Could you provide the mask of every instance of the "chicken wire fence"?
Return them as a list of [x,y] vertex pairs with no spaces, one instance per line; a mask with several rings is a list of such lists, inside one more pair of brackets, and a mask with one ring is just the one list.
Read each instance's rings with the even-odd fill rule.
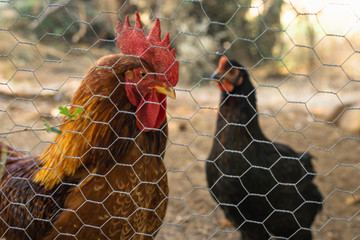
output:
[[[107,224],[113,219],[127,222],[126,228],[118,230],[132,232],[133,239],[241,239],[240,230],[248,223],[262,226],[268,235],[281,239],[293,238],[301,230],[310,230],[314,239],[355,239],[360,236],[359,195],[359,158],[360,122],[359,94],[360,82],[357,65],[359,58],[360,5],[356,0],[338,1],[243,0],[235,1],[153,1],[149,0],[96,2],[92,1],[2,1],[0,3],[0,54],[1,142],[16,150],[2,148],[2,171],[11,171],[5,169],[5,161],[41,155],[59,133],[57,128],[63,115],[71,117],[66,108],[87,71],[101,57],[120,52],[115,43],[114,31],[119,18],[122,23],[129,14],[131,25],[135,23],[135,11],[139,12],[146,34],[152,29],[156,18],[160,19],[163,34],[169,31],[171,46],[176,48],[176,58],[179,65],[179,83],[175,88],[177,100],[169,100],[166,111],[169,133],[162,129],[167,145],[157,156],[165,166],[169,187],[169,194],[160,183],[160,178],[142,178],[137,172],[138,157],[128,164],[117,161],[117,166],[130,168],[136,179],[135,188],[160,189],[152,194],[160,194],[161,202],[154,208],[144,207],[140,196],[133,196],[133,191],[112,188],[101,197],[92,198],[80,190],[84,200],[77,209],[66,209],[66,204],[55,201],[54,192],[32,190],[33,194],[26,200],[12,201],[9,196],[17,191],[25,191],[21,185],[2,183],[2,202],[7,201],[1,210],[1,219],[7,227],[1,234],[5,238],[10,231],[20,231],[29,239],[33,234],[29,230],[34,222],[45,222],[64,238],[81,239],[85,230],[98,239],[119,239],[107,234],[108,228],[116,228],[118,223]],[[224,152],[242,155],[245,164],[253,164],[245,152],[256,143],[270,144],[279,156],[278,162],[296,160],[299,164],[307,152],[313,156],[314,173],[301,164],[300,169],[306,170],[305,175],[294,182],[282,182],[275,177],[274,187],[269,189],[247,190],[247,195],[238,197],[237,203],[222,202],[213,190],[223,177],[237,179],[246,190],[245,174],[252,172],[246,169],[240,176],[218,170],[223,175],[208,185],[205,164],[216,162]],[[267,139],[257,139],[255,135],[243,149],[227,149],[220,136],[237,142],[243,141],[230,134],[223,136],[216,130],[217,118],[224,118],[226,126],[239,126],[251,132],[251,125],[228,122],[220,111],[227,99],[223,101],[211,75],[215,70],[221,55],[237,61],[245,67],[234,66],[230,69],[246,70],[255,89],[257,102],[255,118],[259,119],[261,128]],[[267,223],[276,213],[283,212],[300,219],[296,212],[302,205],[315,202],[304,198],[296,209],[284,210],[271,200],[272,190],[277,186],[291,186],[295,187],[308,176],[315,176],[312,180],[322,195],[322,208],[309,228],[300,226],[287,236],[277,235]],[[265,202],[254,208],[263,209],[267,203],[272,206],[265,217],[257,220],[240,213],[245,222],[237,226],[226,220],[222,207],[230,206],[237,212],[241,205],[253,209],[248,200],[252,196],[261,196]],[[135,203],[136,209],[124,216],[108,209],[106,202],[114,194],[125,194],[124,205]],[[108,173],[88,171],[79,177],[85,180],[60,183],[75,188],[63,193],[63,199],[75,191],[77,184],[84,184],[90,177],[102,179],[99,183],[113,186]],[[45,196],[54,201],[58,208],[44,220],[32,215],[34,206],[46,210],[54,205],[35,203],[37,198]],[[74,221],[62,224],[79,225],[74,232],[63,232],[54,223],[63,211],[72,212]],[[25,227],[7,221],[6,209],[9,205],[18,206],[14,211],[28,219]],[[137,211],[150,211],[155,217],[150,221],[154,226],[150,232],[133,223],[146,221],[140,217],[135,219]],[[95,210],[93,218],[101,221],[82,220],[80,211],[92,211],[92,205],[102,206],[101,217]],[[281,155],[281,150],[275,142],[286,144],[301,154],[291,158]],[[216,159],[210,159],[209,154],[219,141],[224,150]],[[273,165],[263,167],[261,163],[253,168],[270,172],[274,170]],[[31,186],[32,175],[28,178],[13,177],[25,182],[25,186]],[[165,218],[157,212],[168,201]],[[265,239],[260,236],[243,235],[242,239]],[[277,223],[285,228],[289,220],[285,217]],[[90,147],[93,151],[110,150],[110,146],[104,148]],[[230,193],[237,190],[225,185],[221,187]],[[226,112],[235,113],[239,106],[235,105]],[[292,202],[291,195],[278,196]],[[140,148],[141,156],[152,156]],[[136,142],[141,134],[129,140]],[[245,97],[235,94],[235,98]],[[146,143],[152,145],[157,141]]]

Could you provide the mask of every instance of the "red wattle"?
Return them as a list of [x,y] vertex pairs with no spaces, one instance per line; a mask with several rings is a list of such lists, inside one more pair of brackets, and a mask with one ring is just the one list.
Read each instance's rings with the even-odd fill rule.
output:
[[[136,123],[138,128],[146,132],[151,131],[151,130],[146,128],[160,128],[161,124],[164,122],[166,114],[166,99],[165,101],[166,96],[161,94],[157,94],[156,90],[154,89],[150,92],[145,94],[142,99],[137,89],[134,85],[130,84],[126,84],[125,87],[127,97],[133,106],[137,107],[136,114],[136,119],[137,117]],[[126,83],[131,83],[131,80],[126,79]]]
[[155,91],[153,92],[145,95],[144,98],[146,101],[143,100],[143,98],[138,106],[136,113],[137,119],[137,125],[140,130],[149,131],[151,130],[149,129],[143,129],[146,128],[160,128],[161,124],[164,122],[166,113],[165,108],[166,110],[166,101],[164,101],[165,95],[158,95]]
[[234,86],[226,81],[222,81],[222,83],[218,82],[217,83],[218,86],[221,91],[226,91],[230,93],[231,92],[234,90]]

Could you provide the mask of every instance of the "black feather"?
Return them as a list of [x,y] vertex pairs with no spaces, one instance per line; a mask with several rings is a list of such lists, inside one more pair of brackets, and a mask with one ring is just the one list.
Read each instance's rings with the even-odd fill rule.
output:
[[267,239],[271,236],[307,240],[312,239],[310,228],[316,215],[321,209],[322,196],[312,181],[314,177],[314,169],[311,162],[311,155],[307,153],[297,153],[287,146],[279,143],[273,143],[265,137],[259,126],[256,105],[255,90],[249,79],[248,74],[240,64],[235,61],[230,61],[233,67],[240,69],[241,75],[244,79],[241,85],[235,87],[232,93],[222,92],[216,131],[217,140],[215,140],[206,165],[207,179],[212,195],[224,211],[226,216],[242,234],[243,238],[247,240],[262,239]]

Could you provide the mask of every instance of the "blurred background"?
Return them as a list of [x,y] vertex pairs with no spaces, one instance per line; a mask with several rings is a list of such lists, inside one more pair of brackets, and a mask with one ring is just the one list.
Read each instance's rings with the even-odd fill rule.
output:
[[168,148],[165,161],[167,165],[170,185],[170,206],[157,239],[239,239],[240,235],[230,226],[223,226],[218,222],[224,215],[211,197],[205,181],[204,164],[212,144],[220,92],[208,79],[216,67],[218,59],[223,55],[240,62],[246,67],[256,88],[260,123],[268,139],[289,144],[297,151],[308,151],[316,157],[314,164],[318,174],[316,181],[324,197],[324,209],[313,226],[315,239],[354,239],[360,236],[360,157],[360,71],[360,0],[226,0],[222,1],[210,0],[135,0],[131,1],[113,0],[102,1],[88,0],[58,0],[14,1],[0,0],[0,140],[32,155],[39,155],[53,138],[54,134],[42,131],[44,118],[52,124],[58,123],[58,106],[68,104],[74,92],[89,68],[102,56],[119,52],[114,40],[115,28],[118,20],[123,22],[127,14],[133,24],[136,10],[141,16],[145,32],[149,32],[156,19],[160,17],[163,37],[168,31],[180,65],[180,76],[176,101],[169,101],[168,120],[170,131]]
[[[356,51],[359,51],[358,35],[360,28],[358,17],[360,13],[360,4],[357,0],[335,1],[323,0],[315,1],[261,0],[189,1],[174,0],[170,2],[150,0],[124,1],[116,0],[103,1],[83,0],[38,1],[4,1],[0,2],[1,18],[1,54],[10,57],[17,68],[36,69],[46,61],[63,61],[76,52],[83,51],[94,61],[98,57],[95,52],[99,49],[117,52],[114,42],[114,30],[118,20],[123,21],[127,14],[134,21],[134,11],[138,11],[146,25],[145,30],[150,30],[156,17],[161,19],[163,32],[170,32],[172,39],[172,45],[176,47],[178,59],[184,63],[183,83],[194,84],[209,74],[214,66],[215,59],[221,54],[225,54],[231,58],[236,58],[248,68],[270,76],[287,76],[292,73],[313,75],[318,71],[326,72],[329,77],[341,77],[345,70],[349,79],[356,79]],[[340,67],[319,70],[323,64]],[[32,61],[32,65],[21,64],[19,58],[26,62]]]

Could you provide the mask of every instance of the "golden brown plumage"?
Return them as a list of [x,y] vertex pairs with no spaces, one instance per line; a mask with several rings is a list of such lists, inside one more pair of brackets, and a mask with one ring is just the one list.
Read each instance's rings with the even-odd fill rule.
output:
[[[0,222],[0,235],[4,235],[7,239],[27,239],[28,235],[32,239],[53,239],[59,234],[73,234],[78,239],[92,239],[93,235],[113,239],[127,239],[137,232],[140,239],[146,239],[145,234],[154,235],[162,223],[167,203],[166,197],[168,193],[166,170],[162,161],[167,132],[166,125],[160,131],[142,132],[136,127],[135,108],[126,98],[123,81],[125,71],[142,66],[137,58],[112,55],[99,60],[96,67],[91,69],[72,99],[71,106],[83,106],[86,116],[73,121],[63,118],[62,123],[69,122],[62,127],[63,134],[57,135],[54,141],[39,158],[24,157],[8,160],[1,184],[2,193],[0,206],[3,222]],[[84,227],[82,223],[92,225]],[[71,107],[72,112],[77,107]],[[31,222],[37,217],[37,222]],[[11,227],[20,228],[16,230]]]
[[[163,157],[166,144],[167,129],[165,116],[166,94],[173,95],[171,86],[156,75],[143,73],[156,72],[157,66],[143,58],[115,54],[101,58],[89,71],[71,101],[70,113],[74,113],[77,107],[83,107],[83,115],[74,120],[64,117],[61,122],[62,133],[57,136],[40,157],[25,156],[2,144],[0,155],[6,157],[6,164],[0,186],[0,236],[6,239],[147,239],[153,239],[162,224],[166,209],[168,189],[166,171],[163,161]],[[137,105],[143,99],[151,98],[152,102],[147,102]],[[176,71],[173,79],[169,79],[170,83],[177,83]],[[156,109],[156,114],[151,113],[150,109]],[[140,18],[137,13],[137,25]],[[157,98],[163,102],[157,103]]]

